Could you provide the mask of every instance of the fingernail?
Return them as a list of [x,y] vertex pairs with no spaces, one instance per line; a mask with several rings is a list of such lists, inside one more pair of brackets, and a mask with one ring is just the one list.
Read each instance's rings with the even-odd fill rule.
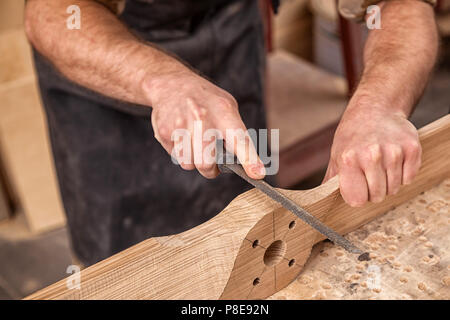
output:
[[349,204],[350,206],[355,208],[362,207],[363,204],[362,204],[358,202],[352,202]]
[[373,198],[372,201],[374,203],[379,203],[383,201],[385,199],[382,197],[375,197],[377,198]]
[[260,174],[261,176],[265,176],[266,175],[266,171],[264,166],[261,166],[260,170]]
[[251,171],[256,175],[261,176],[265,176],[265,167],[261,164],[257,165],[252,165],[251,167]]

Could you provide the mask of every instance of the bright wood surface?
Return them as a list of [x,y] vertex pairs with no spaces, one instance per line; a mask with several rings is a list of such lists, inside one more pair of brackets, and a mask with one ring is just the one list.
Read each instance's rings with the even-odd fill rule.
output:
[[[9,192],[15,206],[24,213],[29,230],[37,234],[63,226],[65,222],[64,210],[60,198],[47,130],[46,118],[41,103],[32,64],[31,53],[23,28],[8,28],[0,31],[0,156]],[[23,1],[9,0],[3,4],[3,0],[0,4],[0,18],[3,14],[3,7],[12,8],[17,1],[17,10],[12,11],[16,13],[23,12]]]
[[[237,197],[218,215],[202,225],[177,235],[149,239],[86,269],[81,272],[81,289],[68,290],[65,279],[34,294],[27,299],[228,299],[265,298],[279,291],[297,278],[309,256],[313,245],[325,238],[289,212],[257,190],[253,189]],[[340,196],[337,177],[314,189],[303,191],[282,190],[307,210],[338,232],[345,234],[354,230],[386,212],[436,185],[450,175],[450,114],[426,126],[419,131],[423,152],[423,162],[420,172],[412,184],[403,187],[397,195],[388,197],[383,203],[366,205],[362,208],[352,208],[346,205]]]
[[403,203],[395,208],[346,235],[346,237],[357,245],[369,248],[372,257],[371,261],[359,261],[340,247],[330,242],[323,241],[314,246],[311,255],[298,278],[285,288],[271,296],[270,299],[287,299],[292,300],[307,299],[358,300],[374,299],[405,300],[429,299],[450,300],[450,177],[436,186]]

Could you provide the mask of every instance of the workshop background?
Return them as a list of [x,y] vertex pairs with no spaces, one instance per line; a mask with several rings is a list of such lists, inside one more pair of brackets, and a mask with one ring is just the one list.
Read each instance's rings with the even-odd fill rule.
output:
[[[23,30],[23,0],[0,0],[0,292],[0,299],[20,299],[33,292],[67,276],[66,269],[72,262],[62,203],[59,194],[49,142],[46,122],[39,96],[29,45]],[[275,18],[262,0],[262,13],[266,23],[268,55],[267,76],[267,115],[269,128],[280,128],[280,171],[277,177],[278,186],[288,188],[310,188],[320,183],[329,155],[329,150],[335,127],[345,107],[349,90],[355,84],[361,65],[361,51],[367,31],[365,26],[348,23],[338,18],[334,0],[287,0],[282,2],[279,14]],[[425,94],[412,116],[412,121],[418,128],[448,113],[450,108],[450,0],[441,0],[437,9],[438,24],[442,39],[440,58]]]

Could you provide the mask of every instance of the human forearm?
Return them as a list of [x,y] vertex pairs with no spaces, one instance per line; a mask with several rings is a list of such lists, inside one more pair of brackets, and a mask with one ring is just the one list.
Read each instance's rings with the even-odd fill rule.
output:
[[359,85],[349,106],[350,111],[354,108],[384,108],[408,117],[424,89],[437,56],[438,38],[434,16],[433,9],[429,4],[416,0],[399,0],[384,2],[381,13],[381,23],[382,29],[370,31],[364,52],[364,71]]
[[[216,128],[225,138],[225,131],[229,129],[245,132],[246,128],[240,116],[236,100],[227,92],[200,76],[175,58],[152,46],[139,40],[110,12],[106,8],[92,0],[28,0],[26,10],[26,28],[28,37],[38,51],[48,58],[63,75],[80,85],[117,99],[152,107],[151,120],[155,137],[167,151],[175,157],[183,168],[187,170],[196,169],[207,178],[213,178],[219,173],[213,157],[205,153],[196,152],[198,148],[192,148],[203,144],[204,133]],[[243,135],[237,138],[237,143],[225,139],[227,150],[235,153],[250,176],[254,178],[262,178],[265,173],[264,168],[249,137]],[[65,8],[75,4],[81,8],[81,30],[69,30],[66,26],[67,13]],[[173,134],[177,130],[183,130],[191,145],[177,154]],[[202,134],[194,134],[195,123],[201,123]],[[201,155],[194,158],[194,152]]]
[[385,2],[381,14],[381,30],[371,30],[365,49],[364,58],[365,66],[361,80],[344,114],[336,131],[331,152],[331,157],[325,181],[339,173],[340,190],[343,197],[349,205],[360,206],[368,201],[380,202],[388,195],[397,193],[402,184],[411,184],[421,165],[421,149],[416,128],[407,119],[423,91],[436,59],[438,41],[432,6],[419,0],[398,0]]
[[[181,62],[135,37],[106,7],[91,0],[28,0],[26,8],[25,21],[28,38],[40,53],[47,57],[61,73],[71,80],[81,85],[108,96],[121,100],[144,105],[150,105],[149,97],[143,92],[141,83],[145,79],[149,80],[172,73],[191,72]],[[66,12],[66,8],[74,4],[78,5],[81,10],[81,30],[71,30],[66,27],[66,21],[69,16]]]

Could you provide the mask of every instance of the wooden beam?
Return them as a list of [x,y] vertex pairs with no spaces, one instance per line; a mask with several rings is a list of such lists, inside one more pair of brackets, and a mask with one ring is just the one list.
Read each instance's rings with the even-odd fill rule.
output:
[[[282,289],[298,276],[310,254],[313,245],[325,238],[289,212],[257,190],[253,189],[235,198],[220,214],[200,226],[176,235],[149,239],[90,267],[81,272],[81,288],[68,290],[65,279],[28,297],[27,299],[238,299],[254,299],[265,298]],[[350,232],[392,208],[412,198],[450,176],[450,114],[419,130],[423,151],[423,165],[413,184],[403,187],[397,195],[388,197],[383,203],[369,204],[361,208],[352,208],[346,205],[340,195],[337,177],[314,189],[303,191],[282,191],[328,225],[343,234]]]

